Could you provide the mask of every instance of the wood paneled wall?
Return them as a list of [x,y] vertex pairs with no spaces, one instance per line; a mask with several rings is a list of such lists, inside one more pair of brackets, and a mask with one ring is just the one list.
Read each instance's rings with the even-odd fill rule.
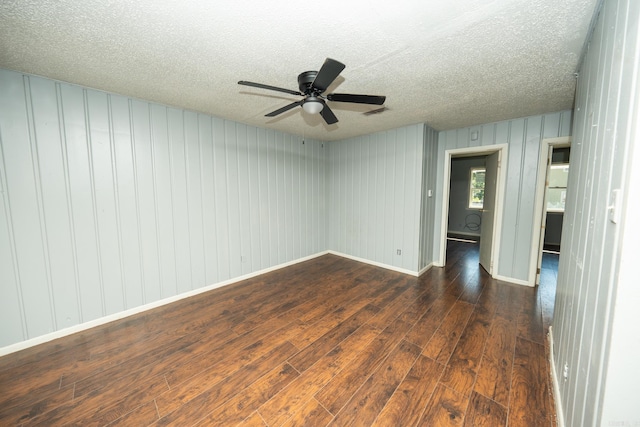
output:
[[506,193],[501,228],[501,238],[497,273],[499,277],[520,282],[528,282],[529,274],[529,264],[533,242],[533,229],[535,190],[539,153],[542,139],[569,136],[571,132],[571,110],[553,113],[447,131],[440,132],[437,170],[436,230],[434,242],[434,253],[438,254],[440,250],[440,230],[442,207],[443,169],[446,150],[498,144],[508,144]]
[[327,250],[326,213],[327,170],[324,143],[142,101],[0,69],[0,309],[0,347],[28,339],[284,263]]
[[328,212],[330,220],[330,249],[354,257],[360,258],[416,273],[418,268],[423,146],[426,126],[419,124],[397,129],[330,143],[330,183]]
[[436,193],[440,190],[437,188],[438,152],[438,132],[425,124],[424,131],[424,140],[422,154],[422,179],[421,202],[421,213],[419,237],[420,250],[419,251],[419,271],[423,271],[434,263],[435,257],[434,247],[436,215]]
[[[566,426],[593,426],[632,425],[640,423],[638,396],[640,389],[640,375],[637,364],[640,347],[637,330],[638,306],[640,299],[637,276],[638,204],[638,184],[632,178],[640,166],[637,153],[638,117],[640,94],[638,90],[640,3],[635,0],[605,0],[579,74],[567,199],[564,220],[553,328],[555,372],[559,382],[559,398]],[[611,222],[609,208],[614,202],[613,192],[619,189],[618,208],[626,211],[617,223]],[[625,248],[635,248],[634,252],[620,252]]]

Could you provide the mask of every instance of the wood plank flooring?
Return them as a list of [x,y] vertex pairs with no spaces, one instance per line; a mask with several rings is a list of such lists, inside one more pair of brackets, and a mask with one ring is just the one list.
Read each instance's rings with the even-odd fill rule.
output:
[[555,413],[552,399],[545,335],[553,313],[555,277],[552,271],[543,271],[543,284],[535,289],[493,281],[478,265],[477,244],[449,241],[446,268],[432,268],[419,279],[331,255],[327,255],[96,328],[0,358],[0,426],[65,425],[90,426],[211,426],[324,426],[329,425],[388,426],[555,426]]

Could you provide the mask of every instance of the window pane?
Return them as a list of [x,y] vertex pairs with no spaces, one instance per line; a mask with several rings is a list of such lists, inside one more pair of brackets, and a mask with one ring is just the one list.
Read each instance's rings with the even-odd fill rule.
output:
[[561,165],[551,165],[549,179],[549,188],[566,188],[567,184],[568,177],[569,165],[563,164]]
[[484,194],[485,174],[485,168],[471,168],[470,172],[469,195],[469,202],[468,207],[472,209],[482,209],[483,207]]
[[549,188],[547,194],[547,211],[564,211],[565,207],[566,195],[566,188]]
[[566,196],[566,188],[568,180],[569,164],[552,164],[549,171],[549,187],[547,191],[547,211],[564,212]]
[[472,202],[475,203],[479,203],[481,207],[482,203],[483,205],[484,193],[484,189],[480,190],[473,190],[472,195]]
[[485,170],[476,170],[478,171],[473,171],[472,176],[472,188],[479,188],[483,189],[484,188],[485,178]]

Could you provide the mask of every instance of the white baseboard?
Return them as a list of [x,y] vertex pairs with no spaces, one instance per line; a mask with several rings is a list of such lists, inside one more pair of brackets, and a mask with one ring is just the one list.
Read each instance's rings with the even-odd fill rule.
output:
[[432,262],[418,272],[418,277],[425,273],[429,270],[434,266],[434,263]]
[[449,230],[448,229],[447,234],[459,235],[476,237],[480,237],[480,234],[470,232],[456,231]]
[[328,253],[339,256],[356,261],[387,269],[390,270],[406,274],[414,276],[420,276],[418,272],[405,269],[374,261],[350,255],[335,251],[330,250]]
[[187,298],[222,287],[280,269],[324,255],[328,254],[330,251],[324,251],[315,254],[284,263],[244,275],[173,296],[149,303],[116,313],[46,334],[0,348],[0,357],[12,353],[22,350],[57,339],[98,326],[143,312]]
[[564,417],[561,402],[560,388],[557,373],[554,357],[553,344],[553,333],[552,328],[550,325],[547,337],[549,343],[549,350],[550,348],[549,357],[551,375],[553,386],[552,392],[554,397],[555,407],[556,411],[557,427],[565,427]]
[[535,286],[529,282],[530,281],[525,280],[508,277],[499,275],[496,275],[492,277],[496,278],[495,279],[510,283],[515,284],[531,287]]
[[212,290],[277,270],[327,254],[331,254],[360,262],[417,277],[423,274],[436,264],[431,263],[418,272],[405,269],[329,250],[321,252],[261,270],[244,275],[173,296],[139,306],[66,328],[16,343],[0,348],[0,357],[12,353],[22,350],[79,332],[140,313]]

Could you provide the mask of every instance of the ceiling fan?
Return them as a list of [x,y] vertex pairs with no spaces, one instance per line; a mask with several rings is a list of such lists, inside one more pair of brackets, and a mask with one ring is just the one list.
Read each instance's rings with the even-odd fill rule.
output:
[[239,81],[238,84],[282,92],[293,95],[304,96],[304,99],[294,102],[265,115],[267,117],[273,117],[283,113],[297,106],[302,106],[305,112],[312,114],[320,114],[327,124],[333,124],[339,121],[325,101],[344,102],[377,105],[381,105],[385,102],[386,96],[381,96],[354,94],[344,94],[334,93],[322,95],[342,71],[345,67],[345,65],[331,58],[327,58],[319,71],[307,71],[298,75],[298,79],[299,91],[291,90],[263,84],[246,81]]

